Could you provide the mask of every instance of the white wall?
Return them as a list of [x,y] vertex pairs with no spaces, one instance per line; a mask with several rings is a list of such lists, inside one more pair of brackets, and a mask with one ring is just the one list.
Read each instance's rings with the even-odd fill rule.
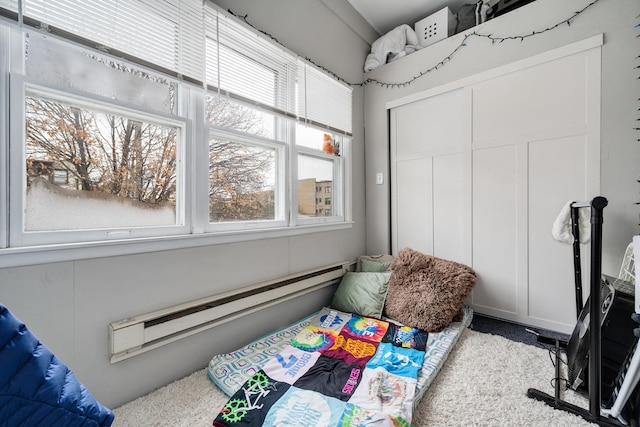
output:
[[[420,77],[410,85],[399,88],[388,88],[373,84],[367,85],[365,91],[366,175],[367,253],[385,253],[390,251],[389,179],[382,185],[375,185],[375,172],[388,172],[389,154],[387,104],[407,96],[596,35],[604,33],[604,45],[602,49],[601,182],[601,194],[610,201],[604,212],[604,224],[603,273],[617,275],[624,250],[634,234],[638,233],[639,207],[633,204],[640,200],[640,185],[636,181],[640,173],[640,132],[633,130],[637,125],[640,91],[639,72],[634,68],[640,64],[636,58],[639,54],[637,41],[638,5],[637,0],[600,0],[572,21],[570,25],[564,24],[553,30],[522,40],[509,40],[493,44],[486,38],[471,37],[461,49],[443,66]],[[499,37],[530,34],[550,27],[568,18],[593,0],[538,0],[523,7],[470,30]],[[404,83],[448,57],[461,42],[464,34],[458,34],[406,57],[373,70],[366,77],[389,83]],[[567,268],[571,268],[570,248],[567,246]]]
[[[236,326],[224,325],[113,365],[108,360],[108,323],[132,316],[341,260],[355,260],[365,249],[365,214],[363,108],[364,89],[358,88],[354,96],[353,180],[353,229],[187,249],[0,269],[0,303],[7,305],[57,355],[70,366],[79,378],[103,404],[114,407],[204,367],[214,354],[231,350],[276,328],[281,327],[309,313],[330,301],[332,289],[325,289],[241,319]],[[340,2],[324,0],[282,0],[265,2],[261,0],[217,1],[221,7],[247,18],[255,27],[270,33],[290,49],[326,67],[351,82],[363,81],[362,67],[369,47],[371,29],[353,9]]]

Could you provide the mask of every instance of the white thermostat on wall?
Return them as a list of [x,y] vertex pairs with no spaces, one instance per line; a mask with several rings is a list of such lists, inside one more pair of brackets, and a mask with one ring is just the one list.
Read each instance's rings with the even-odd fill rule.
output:
[[454,16],[448,7],[444,7],[444,8],[415,23],[415,29],[420,45],[424,47],[446,38],[454,34],[456,21]]

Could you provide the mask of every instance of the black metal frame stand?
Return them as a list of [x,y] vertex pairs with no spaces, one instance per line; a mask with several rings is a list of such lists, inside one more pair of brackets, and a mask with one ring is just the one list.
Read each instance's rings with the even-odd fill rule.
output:
[[571,203],[571,213],[572,233],[574,237],[574,241],[572,246],[573,250],[574,273],[575,285],[576,313],[576,318],[579,318],[582,309],[584,305],[583,300],[581,265],[580,234],[579,213],[580,205],[575,203]]
[[[579,319],[583,307],[582,270],[581,260],[580,237],[579,208],[591,207],[590,202],[572,202],[570,206],[571,224],[572,235],[574,239],[572,244],[573,254],[574,276],[576,311],[576,318]],[[555,345],[556,350],[567,347],[568,341],[557,339],[540,332],[536,332],[538,342],[550,345]]]
[[[574,203],[571,207],[591,207],[591,255],[590,278],[590,321],[589,325],[590,345],[588,378],[589,392],[589,409],[587,410],[560,399],[558,381],[556,381],[556,397],[532,388],[528,390],[527,396],[544,402],[553,408],[563,410],[580,416],[586,420],[602,426],[612,426],[619,427],[624,425],[616,420],[601,415],[601,310],[600,291],[602,276],[601,268],[602,258],[602,234],[603,212],[608,203],[607,199],[603,197],[596,197],[589,202],[583,203]],[[577,275],[580,267],[579,256],[577,262],[574,255],[574,266]],[[575,228],[578,224],[577,215],[573,218],[574,212],[572,208],[572,217]],[[576,304],[581,303],[582,296],[580,291],[580,296],[576,295]],[[559,364],[556,359],[556,375],[558,378]],[[576,275],[576,290],[578,290],[578,280]],[[579,245],[578,238],[574,244]]]

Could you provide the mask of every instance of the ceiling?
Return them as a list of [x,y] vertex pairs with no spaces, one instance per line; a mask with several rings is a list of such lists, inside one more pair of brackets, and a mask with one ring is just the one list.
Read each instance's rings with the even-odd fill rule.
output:
[[385,34],[399,25],[404,24],[408,24],[413,28],[414,24],[421,19],[434,13],[446,6],[448,6],[454,15],[462,5],[476,2],[473,0],[397,0],[393,1],[387,0],[348,0],[349,2],[381,36]]

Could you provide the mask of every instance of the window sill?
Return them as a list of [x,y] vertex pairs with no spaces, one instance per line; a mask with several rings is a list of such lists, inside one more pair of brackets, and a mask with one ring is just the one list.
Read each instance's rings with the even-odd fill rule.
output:
[[212,233],[205,234],[158,237],[112,241],[87,242],[79,243],[48,245],[0,249],[0,268],[14,267],[106,257],[180,249],[229,243],[294,236],[320,232],[334,231],[352,228],[354,222],[341,222],[337,223],[306,225],[294,227],[246,231],[236,231]]

